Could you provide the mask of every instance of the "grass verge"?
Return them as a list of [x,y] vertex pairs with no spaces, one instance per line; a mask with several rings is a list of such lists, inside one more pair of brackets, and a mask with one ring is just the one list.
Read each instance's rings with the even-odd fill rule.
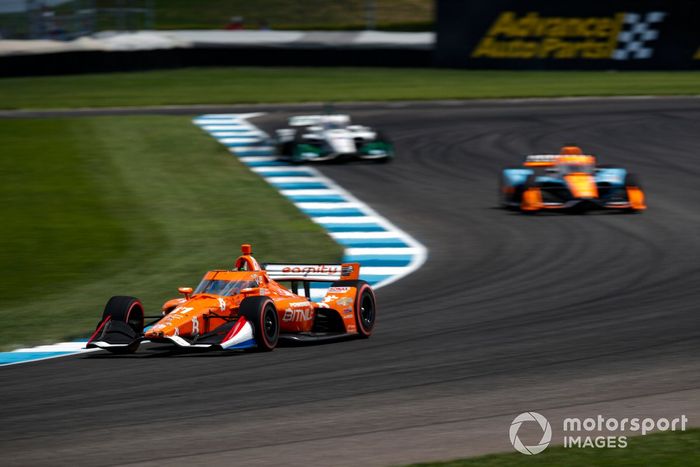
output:
[[645,466],[667,467],[676,466],[700,466],[700,429],[693,429],[683,432],[669,432],[628,438],[628,447],[623,449],[569,449],[561,447],[551,447],[536,456],[525,456],[519,453],[498,454],[444,462],[412,464],[412,467],[497,467],[514,466],[555,467],[564,466],[570,467]]
[[4,348],[86,335],[92,329],[110,295],[134,295],[143,299],[147,312],[157,312],[164,299],[177,296],[176,286],[195,285],[207,269],[231,266],[242,242],[252,242],[259,259],[267,261],[338,261],[342,249],[271,187],[229,154],[226,149],[183,117],[103,117],[42,120],[0,120],[0,138],[3,142],[4,162],[0,171],[0,192],[5,205],[0,231],[0,268],[5,272],[0,287],[0,341]]
[[647,95],[700,95],[700,72],[575,72],[483,71],[428,69],[310,68],[247,68],[198,68],[161,71],[49,77],[0,78],[0,107],[6,109],[29,108],[96,107],[123,106],[341,101],[406,100],[581,96]]

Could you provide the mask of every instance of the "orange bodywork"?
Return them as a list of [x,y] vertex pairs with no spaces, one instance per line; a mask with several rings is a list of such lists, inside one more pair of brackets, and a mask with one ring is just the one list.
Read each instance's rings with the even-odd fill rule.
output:
[[[639,186],[625,186],[627,200],[612,200],[602,199],[598,188],[596,158],[591,155],[586,155],[578,146],[563,146],[558,154],[536,154],[527,156],[522,166],[533,169],[544,169],[544,176],[545,180],[542,185],[536,183],[525,181],[522,194],[519,202],[521,211],[532,212],[540,210],[552,210],[572,208],[576,206],[590,206],[611,209],[625,209],[639,211],[646,209],[645,194]],[[570,195],[568,198],[557,197],[558,183],[545,179],[550,176],[562,180]],[[512,195],[515,187],[505,186],[501,190],[504,195]],[[529,177],[533,177],[537,173],[533,170]],[[578,204],[581,200],[585,203]]]
[[526,211],[535,211],[541,209],[543,205],[542,200],[541,190],[538,188],[530,188],[523,192],[521,206],[521,210]]
[[577,146],[565,146],[560,149],[560,154],[563,155],[583,155],[583,152],[581,148]]
[[575,198],[586,199],[593,199],[598,197],[598,192],[595,180],[593,176],[587,173],[572,173],[564,176],[564,178],[572,194]]
[[645,197],[644,193],[640,188],[636,187],[628,187],[627,192],[628,198],[632,209],[637,210],[645,210],[647,207],[645,203]]
[[595,165],[596,161],[595,157],[590,155],[582,155],[561,155],[556,158],[556,164],[559,165],[565,164],[570,165]]
[[[238,282],[250,285],[230,295],[221,295],[205,293],[195,293],[188,298],[180,298],[167,301],[163,306],[163,317],[144,333],[144,338],[155,341],[172,336],[193,337],[208,333],[237,317],[240,304],[246,297],[257,296],[265,296],[272,300],[278,313],[281,332],[295,333],[311,331],[318,308],[330,308],[336,310],[343,322],[346,333],[357,333],[355,318],[355,299],[356,289],[352,287],[332,287],[321,302],[317,303],[294,293],[270,278],[268,272],[262,269],[245,245],[243,249],[244,254],[236,260],[234,270],[214,270],[206,273],[202,281],[222,281],[228,283]],[[342,275],[342,280],[353,280],[359,278],[359,264],[349,263],[338,266],[328,266],[328,272],[340,273],[341,267],[352,272]],[[325,268],[324,264],[310,268]]]

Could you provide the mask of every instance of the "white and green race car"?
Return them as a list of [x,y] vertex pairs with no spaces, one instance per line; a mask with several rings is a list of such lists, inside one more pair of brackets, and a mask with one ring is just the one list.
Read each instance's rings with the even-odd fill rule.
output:
[[394,148],[391,142],[381,133],[367,126],[352,124],[348,115],[332,114],[334,115],[318,115],[294,116],[289,119],[289,128],[280,129],[276,130],[274,142],[277,149],[277,153],[280,158],[295,163],[351,159],[362,160],[370,160],[378,162],[389,162],[394,156]]

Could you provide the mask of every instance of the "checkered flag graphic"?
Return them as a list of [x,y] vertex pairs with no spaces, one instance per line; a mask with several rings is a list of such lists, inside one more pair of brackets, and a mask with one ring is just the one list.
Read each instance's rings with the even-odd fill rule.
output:
[[622,29],[618,36],[618,47],[613,53],[612,58],[616,60],[645,59],[650,59],[653,53],[653,48],[648,46],[648,42],[658,39],[658,30],[653,27],[662,22],[666,15],[666,12],[654,11],[644,15],[636,13],[626,13]]

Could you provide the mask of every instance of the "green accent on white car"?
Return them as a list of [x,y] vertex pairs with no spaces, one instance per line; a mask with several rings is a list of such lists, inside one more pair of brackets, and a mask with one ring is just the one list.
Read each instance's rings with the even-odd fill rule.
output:
[[317,146],[309,144],[305,144],[297,144],[294,148],[293,159],[298,160],[302,160],[312,158],[312,159],[323,155],[323,149]]
[[385,155],[391,157],[394,153],[393,145],[387,142],[381,141],[376,141],[372,142],[368,142],[360,147],[360,154],[363,155],[374,156],[378,156]]

